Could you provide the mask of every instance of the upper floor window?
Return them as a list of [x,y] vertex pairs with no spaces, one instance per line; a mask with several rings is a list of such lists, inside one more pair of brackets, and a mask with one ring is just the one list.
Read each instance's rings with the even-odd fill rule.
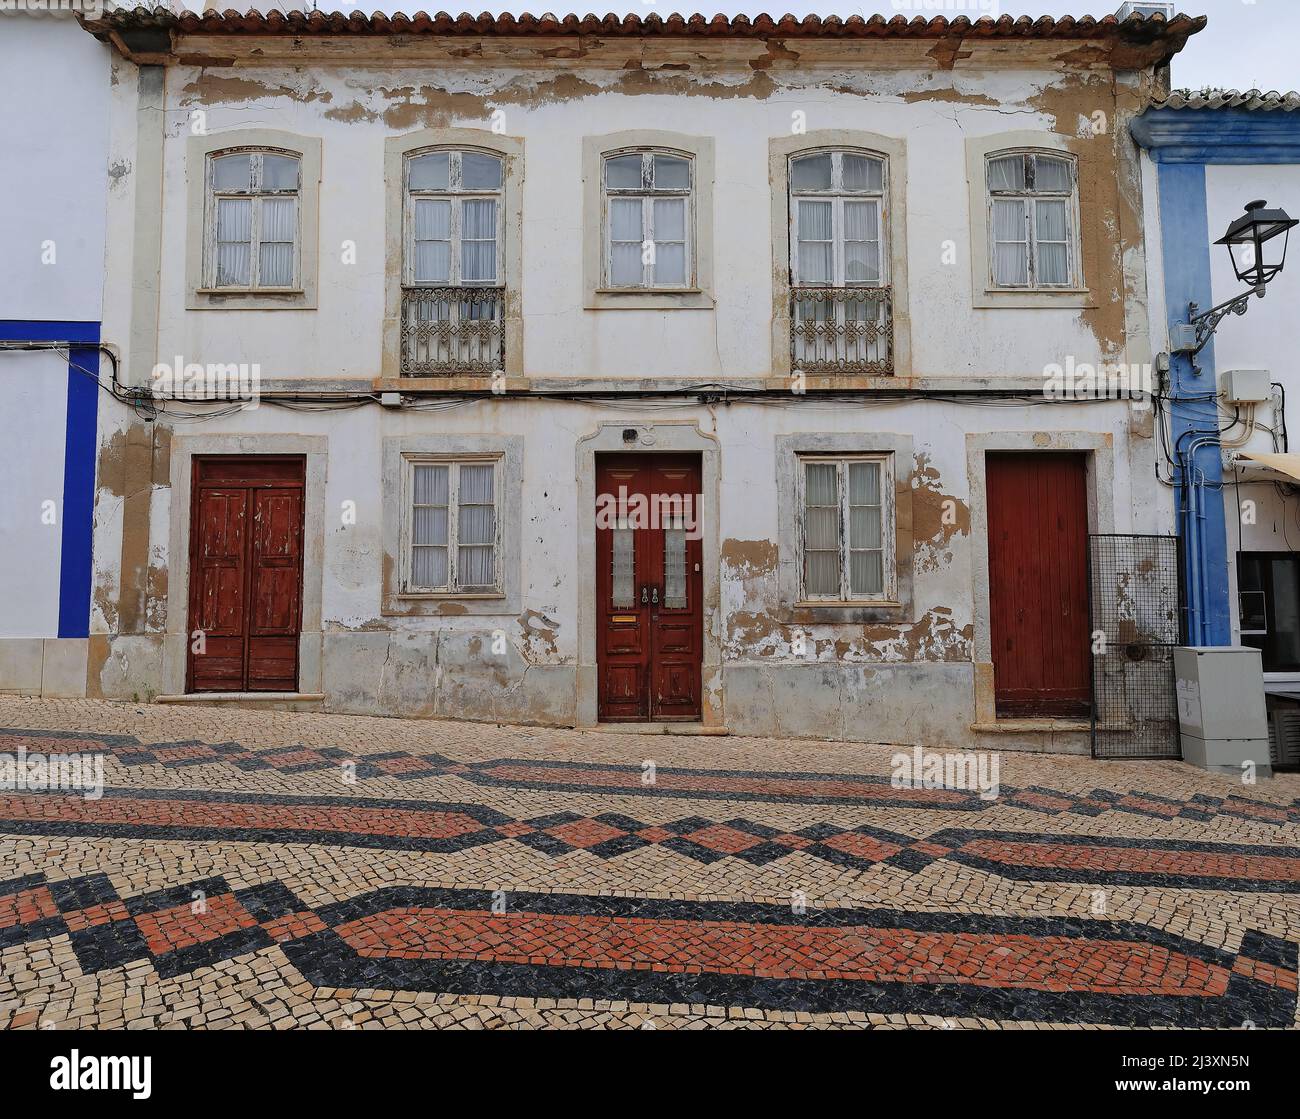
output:
[[265,149],[215,153],[208,159],[208,249],[205,267],[207,288],[252,291],[292,291],[300,287],[300,218],[301,162],[299,154]]
[[667,289],[692,287],[695,278],[694,247],[692,243],[694,168],[692,159],[681,154],[647,149],[606,155],[602,160],[604,285],[611,288]]
[[1077,181],[1074,158],[1068,156],[1028,151],[994,154],[986,160],[986,178],[989,198],[990,278],[994,288],[1029,289],[1072,288],[1078,286]]
[[792,157],[789,167],[791,251],[792,278],[795,286],[843,287],[881,284],[887,281],[883,240],[885,184],[885,161],[881,158],[849,151],[824,151]]
[[407,156],[405,163],[405,225],[404,283],[414,286],[497,286],[502,280],[500,221],[504,161],[497,155],[471,150],[437,150]]

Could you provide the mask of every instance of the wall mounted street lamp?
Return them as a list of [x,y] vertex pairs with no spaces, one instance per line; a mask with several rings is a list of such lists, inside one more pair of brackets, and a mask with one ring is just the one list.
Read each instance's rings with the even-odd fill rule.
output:
[[1202,312],[1194,301],[1188,304],[1188,329],[1175,350],[1196,355],[1208,343],[1223,318],[1230,314],[1242,315],[1247,311],[1251,295],[1263,297],[1267,283],[1283,270],[1290,229],[1300,223],[1281,209],[1269,209],[1264,200],[1255,200],[1246,205],[1244,214],[1231,223],[1225,235],[1214,243],[1228,246],[1237,279],[1250,285],[1250,290]]

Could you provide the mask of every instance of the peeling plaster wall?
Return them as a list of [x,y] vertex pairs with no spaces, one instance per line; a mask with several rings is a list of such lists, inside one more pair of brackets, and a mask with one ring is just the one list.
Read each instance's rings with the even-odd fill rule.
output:
[[[975,588],[986,576],[975,568],[969,511],[972,489],[964,431],[1031,441],[1034,431],[1064,433],[1085,425],[1115,447],[1113,531],[1131,531],[1133,492],[1125,443],[1129,408],[1122,403],[1035,407],[1030,430],[1016,411],[924,402],[890,406],[809,405],[779,409],[746,403],[673,409],[671,418],[717,438],[720,457],[719,515],[720,603],[703,621],[722,641],[721,693],[714,701],[733,732],[819,735],[892,741],[963,741],[974,718]],[[319,571],[307,570],[306,580],[321,579],[320,686],[326,710],[572,724],[579,665],[575,447],[601,424],[652,426],[665,416],[633,404],[617,410],[576,403],[487,400],[436,414],[371,408],[333,414],[289,413],[266,405],[202,427],[203,440],[238,435],[250,451],[265,437],[326,438],[326,461]],[[913,603],[898,623],[787,623],[780,620],[776,486],[778,436],[809,431],[833,433],[913,433],[915,448],[908,479],[914,505]],[[451,610],[436,616],[395,616],[382,613],[383,439],[436,431],[441,437],[491,432],[523,439],[521,610],[499,615],[468,615]],[[135,632],[106,639],[95,694],[144,697],[173,687],[177,666],[183,666],[185,621],[158,615],[156,604],[141,616]],[[144,586],[167,578],[167,563],[187,562],[184,555],[167,555],[169,488],[154,489],[151,561]],[[344,502],[354,502],[356,523],[343,523]],[[802,632],[807,650],[798,656],[792,640]],[[946,520],[939,510],[951,498],[954,515]],[[159,424],[154,442],[170,443]]]
[[[136,68],[115,58],[110,110],[109,269],[104,333],[125,348],[124,369],[149,369],[155,361],[258,363],[264,380],[368,388],[380,371],[385,279],[384,139],[424,127],[500,128],[524,142],[523,255],[524,377],[590,380],[771,378],[772,276],[768,139],[806,130],[865,129],[906,140],[911,377],[1037,387],[1050,363],[1150,360],[1142,307],[1146,306],[1138,166],[1119,127],[1138,86],[1103,69],[1067,70],[1026,50],[1025,65],[936,71],[932,58],[890,68],[843,63],[796,70],[763,60],[653,72],[644,65],[453,62],[385,66],[341,58],[336,63],[168,66],[164,91],[157,342],[152,352],[129,353],[142,293],[131,288],[154,249],[131,234],[141,158]],[[705,672],[706,708],[734,731],[930,744],[974,742],[980,583],[970,510],[981,479],[970,477],[966,436],[994,431],[1050,443],[1083,430],[1113,449],[1113,531],[1167,531],[1154,488],[1149,424],[1122,403],[984,409],[939,401],[828,403],[812,397],[665,409],[490,398],[439,411],[289,412],[269,406],[173,431],[112,404],[103,416],[89,694],[147,698],[182,686],[186,621],[166,606],[185,552],[175,541],[173,435],[283,437],[326,439],[319,560],[320,633],[305,634],[301,688],[323,692],[326,710],[574,724],[587,665],[580,663],[575,449],[603,423],[691,422],[718,445],[719,603],[703,620],[721,652],[721,666]],[[905,615],[886,622],[787,622],[778,584],[777,438],[810,432],[908,435],[913,584]],[[521,436],[524,445],[519,609],[498,616],[465,613],[449,602],[437,615],[399,616],[382,612],[384,439],[430,434]],[[200,123],[211,133],[253,127],[321,137],[319,311],[186,310],[186,173],[186,141]],[[640,128],[710,136],[715,141],[714,310],[583,310],[581,149],[583,136]],[[1097,297],[1094,308],[973,308],[965,138],[1024,130],[1058,130],[1081,156],[1086,278]],[[356,264],[341,263],[343,242],[355,242]],[[355,502],[356,524],[342,523],[343,502]],[[795,654],[796,628],[807,638],[806,654]]]
[[[906,140],[913,376],[1041,376],[1043,366],[1072,354],[1077,361],[1124,360],[1124,300],[1138,291],[1124,271],[1129,226],[1139,230],[1136,159],[1129,168],[1119,122],[1135,95],[1106,71],[990,70],[948,73],[841,69],[674,72],[433,65],[419,70],[315,65],[298,68],[172,66],[166,75],[159,360],[258,362],[264,377],[369,378],[379,373],[384,265],[384,137],[426,127],[500,128],[525,145],[523,269],[526,375],[534,377],[767,376],[773,365],[769,339],[752,325],[771,306],[767,139],[790,134],[795,123],[807,130],[865,129]],[[186,194],[186,141],[199,125],[214,133],[241,128],[273,128],[322,138],[319,313],[185,310]],[[647,127],[713,137],[716,144],[714,242],[716,311],[583,311],[581,141],[585,135]],[[972,310],[964,139],[1014,130],[1050,130],[1079,141],[1086,279],[1099,298],[1094,308]],[[357,263],[341,263],[343,242],[356,242]],[[124,152],[113,165],[131,167]],[[928,329],[939,315],[946,329]]]

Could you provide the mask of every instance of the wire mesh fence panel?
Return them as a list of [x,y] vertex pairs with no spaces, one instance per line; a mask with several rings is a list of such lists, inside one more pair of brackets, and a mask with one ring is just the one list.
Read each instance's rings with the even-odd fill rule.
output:
[[1171,536],[1096,534],[1089,536],[1093,701],[1091,733],[1093,757],[1140,758],[1176,758],[1181,756],[1172,650],[1182,642],[1183,623],[1177,538]]

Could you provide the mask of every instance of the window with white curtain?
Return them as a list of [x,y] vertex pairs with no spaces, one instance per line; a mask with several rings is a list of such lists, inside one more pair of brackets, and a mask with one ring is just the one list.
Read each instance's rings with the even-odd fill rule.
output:
[[411,286],[495,286],[501,283],[500,222],[504,163],[499,155],[471,150],[434,150],[407,155],[405,162],[405,227],[404,282]]
[[851,287],[877,285],[887,282],[887,255],[882,251],[886,168],[884,158],[850,151],[822,151],[793,156],[789,163],[791,251],[792,278],[795,286]]
[[603,208],[604,283],[607,288],[656,289],[688,288],[694,284],[693,234],[693,159],[682,154],[648,149],[607,154],[602,160]]
[[405,540],[403,590],[408,593],[496,594],[500,589],[499,560],[498,459],[417,459],[407,459],[408,522]]
[[888,455],[856,456],[801,456],[799,467],[799,499],[801,556],[801,598],[806,601],[856,602],[890,601],[893,594],[893,518],[892,473]]
[[209,229],[205,284],[212,289],[254,290],[296,290],[300,285],[299,219],[301,158],[297,153],[257,149],[215,153],[208,158]]
[[1073,157],[1039,152],[1004,152],[990,156],[986,161],[989,202],[990,268],[993,287],[1031,289],[1071,288],[1078,286],[1077,201],[1077,175]]

